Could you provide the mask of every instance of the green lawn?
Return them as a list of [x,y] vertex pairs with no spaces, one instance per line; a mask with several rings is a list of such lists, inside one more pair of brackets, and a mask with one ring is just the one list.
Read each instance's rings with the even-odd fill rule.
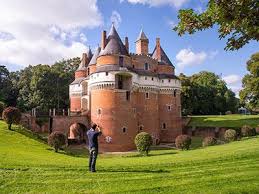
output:
[[212,116],[191,116],[191,120],[188,126],[192,126],[203,127],[203,126],[208,127],[241,127],[244,125],[249,125],[253,127],[257,127],[255,126],[259,125],[259,115],[216,115]]
[[189,151],[161,150],[151,151],[151,156],[147,157],[139,157],[135,154],[124,156],[101,155],[97,162],[97,168],[98,172],[94,174],[87,171],[87,159],[83,157],[75,157],[67,155],[63,153],[55,153],[45,144],[16,132],[7,130],[5,124],[0,121],[0,193],[91,193],[155,193],[235,193],[259,193],[259,137],[223,145]]

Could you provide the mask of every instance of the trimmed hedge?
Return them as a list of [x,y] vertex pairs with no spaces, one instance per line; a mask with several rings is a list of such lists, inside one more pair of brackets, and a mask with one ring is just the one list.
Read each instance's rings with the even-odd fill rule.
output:
[[191,143],[191,137],[187,135],[180,135],[176,137],[175,142],[176,148],[184,150],[189,150]]
[[137,149],[139,153],[146,155],[148,155],[149,151],[150,151],[150,147],[152,144],[153,143],[152,138],[150,134],[145,132],[140,132],[142,133],[137,134],[135,138],[135,144]]
[[250,126],[248,125],[244,125],[241,129],[242,136],[245,137],[255,136],[256,134],[256,130]]
[[55,152],[59,152],[57,151],[64,146],[65,144],[66,146],[67,141],[66,136],[61,132],[55,131],[57,132],[52,132],[48,137],[48,144],[54,148]]
[[237,132],[233,129],[228,129],[227,131],[226,129],[224,136],[225,140],[229,141],[227,142],[235,141],[237,138]]
[[217,139],[215,137],[209,136],[204,138],[202,143],[203,147],[216,145],[217,143]]

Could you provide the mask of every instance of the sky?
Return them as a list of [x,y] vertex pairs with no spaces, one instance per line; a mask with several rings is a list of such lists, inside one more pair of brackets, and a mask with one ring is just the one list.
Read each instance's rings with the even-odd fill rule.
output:
[[203,71],[211,71],[222,77],[228,85],[237,95],[242,86],[241,81],[243,76],[247,73],[246,66],[246,62],[252,54],[259,51],[259,46],[258,42],[252,41],[237,51],[225,51],[226,40],[220,40],[217,33],[218,27],[216,26],[210,29],[190,35],[185,35],[180,37],[171,29],[178,23],[177,14],[179,9],[191,8],[200,13],[205,10],[208,0],[75,0],[26,0],[22,1],[18,0],[0,0],[0,64],[6,66],[11,71],[15,71],[23,68],[29,65],[46,64],[52,64],[56,61],[73,57],[81,57],[82,53],[87,51],[89,47],[93,50],[100,44],[101,30],[109,31],[113,21],[122,40],[127,36],[129,37],[130,47],[130,52],[135,52],[135,41],[142,28],[149,39],[149,51],[153,52],[156,37],[160,37],[161,41],[161,45],[176,68],[176,74],[182,73],[189,75]]

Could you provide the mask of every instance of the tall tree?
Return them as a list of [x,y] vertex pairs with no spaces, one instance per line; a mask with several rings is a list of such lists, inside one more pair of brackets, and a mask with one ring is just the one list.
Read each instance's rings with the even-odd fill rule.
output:
[[239,94],[240,96],[241,102],[246,104],[248,108],[252,109],[259,109],[259,52],[258,52],[254,54],[253,54],[250,59],[247,63],[247,69],[249,72],[249,74],[246,74],[242,80],[243,88],[240,92]]
[[229,37],[225,49],[228,50],[238,50],[250,41],[253,40],[259,41],[259,1],[257,0],[209,0],[206,10],[202,14],[195,13],[193,9],[180,10],[178,16],[180,22],[174,29],[180,36],[186,33],[192,34],[199,31],[213,27],[214,24],[219,26],[218,34],[220,39],[227,37]]

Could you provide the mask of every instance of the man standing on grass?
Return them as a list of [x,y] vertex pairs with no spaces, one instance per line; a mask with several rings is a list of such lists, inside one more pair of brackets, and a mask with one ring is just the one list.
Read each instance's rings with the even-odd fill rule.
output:
[[[96,165],[96,161],[98,153],[98,136],[102,134],[101,130],[97,126],[96,124],[93,124],[90,130],[87,131],[87,133],[89,144],[89,171],[94,172],[96,172],[95,165]],[[98,128],[98,131],[95,130]]]

